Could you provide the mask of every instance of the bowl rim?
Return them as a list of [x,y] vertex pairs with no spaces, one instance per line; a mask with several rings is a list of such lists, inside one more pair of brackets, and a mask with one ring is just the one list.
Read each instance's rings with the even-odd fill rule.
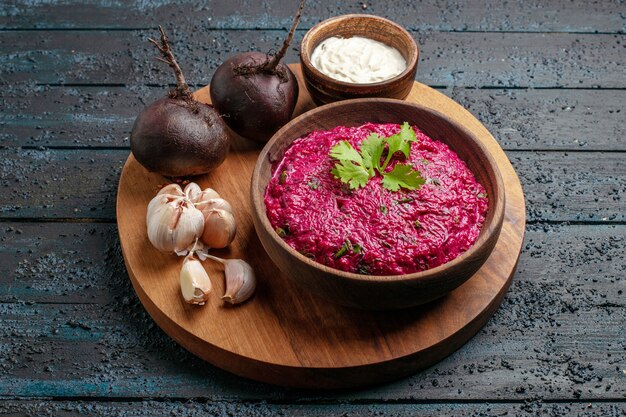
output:
[[[258,156],[253,173],[251,183],[252,208],[259,219],[261,226],[278,245],[299,261],[324,273],[328,273],[348,281],[389,283],[407,281],[427,281],[438,278],[446,270],[457,266],[473,256],[478,252],[489,245],[494,233],[499,234],[504,218],[504,213],[506,194],[503,179],[498,166],[487,147],[468,129],[454,121],[446,115],[429,107],[419,104],[396,99],[373,97],[375,98],[360,98],[335,102],[320,106],[308,111],[293,119],[276,132],[263,148]],[[392,275],[368,275],[349,272],[330,267],[305,256],[301,254],[279,237],[271,226],[266,210],[264,198],[267,184],[260,191],[260,170],[264,162],[270,163],[269,158],[272,149],[284,131],[293,125],[310,117],[337,107],[350,106],[359,103],[381,104],[388,103],[399,104],[419,109],[430,113],[445,120],[456,128],[461,130],[476,143],[485,156],[495,175],[495,188],[502,197],[495,200],[492,219],[490,224],[483,224],[478,238],[468,250],[450,261],[433,268],[408,274]],[[489,233],[484,233],[487,229],[491,229]]]
[[[383,87],[407,77],[416,69],[419,57],[419,47],[417,43],[406,29],[398,24],[386,18],[377,15],[359,14],[345,14],[326,19],[316,24],[308,30],[301,41],[300,54],[300,58],[302,63],[305,68],[326,83],[332,83],[335,85],[347,88],[352,88],[356,89],[361,88]],[[410,56],[410,61],[407,61],[405,70],[392,78],[374,83],[351,83],[335,79],[325,74],[315,67],[310,60],[310,56],[305,45],[310,42],[310,37],[322,27],[338,20],[347,20],[356,18],[363,19],[362,18],[380,21],[397,29],[406,36],[414,47],[415,53]]]

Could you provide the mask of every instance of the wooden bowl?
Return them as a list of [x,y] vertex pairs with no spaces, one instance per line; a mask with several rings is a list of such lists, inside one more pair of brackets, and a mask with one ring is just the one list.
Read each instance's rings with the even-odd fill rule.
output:
[[[406,30],[397,24],[385,18],[369,15],[351,14],[334,17],[321,22],[316,25],[307,32],[302,41],[300,57],[305,84],[312,97],[317,104],[323,104],[346,99],[373,97],[404,99],[411,90],[416,72],[419,53],[417,44]],[[313,66],[310,59],[312,52],[322,41],[333,36],[348,38],[354,36],[361,36],[376,40],[396,48],[402,55],[407,63],[407,68],[401,73],[395,77],[385,81],[368,84],[361,84],[339,81],[324,74]]]
[[[480,140],[471,132],[442,114],[423,106],[398,100],[369,98],[338,102],[314,109],[294,119],[278,131],[262,150],[256,163],[251,186],[252,212],[255,229],[264,248],[271,259],[284,274],[305,288],[330,301],[369,310],[396,309],[420,305],[444,296],[470,278],[488,258],[498,239],[504,216],[505,192],[502,179],[495,161]],[[315,130],[328,130],[338,126],[358,126],[367,122],[380,123],[401,123],[406,121],[420,128],[427,135],[446,144],[457,153],[485,188],[489,197],[489,205],[485,222],[477,240],[470,249],[450,262],[425,271],[404,275],[382,276],[370,276],[346,272],[325,266],[300,254],[280,238],[271,225],[266,213],[264,194],[271,175],[272,163],[280,161],[285,151],[294,140]]]

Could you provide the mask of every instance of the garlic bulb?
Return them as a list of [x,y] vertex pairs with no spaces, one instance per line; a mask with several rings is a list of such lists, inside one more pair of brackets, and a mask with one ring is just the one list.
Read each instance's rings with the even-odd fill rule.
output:
[[227,302],[233,304],[238,304],[243,302],[250,298],[254,292],[256,287],[256,279],[253,268],[246,262],[240,259],[222,259],[211,255],[207,255],[208,258],[221,263],[225,266],[225,274],[226,290],[222,299]]
[[193,257],[193,252],[190,253],[183,262],[182,268],[180,274],[180,283],[182,295],[186,302],[191,304],[204,305],[208,301],[212,286],[210,279],[201,262]]
[[149,204],[146,218],[149,240],[155,248],[164,252],[182,252],[187,250],[199,236],[201,236],[204,230],[204,217],[202,213],[194,207],[193,203],[189,199],[179,196],[167,194],[157,194]]
[[204,231],[201,238],[202,242],[210,248],[224,248],[232,242],[236,233],[236,224],[233,215],[228,211],[220,209],[212,209],[205,212],[204,223]]
[[213,199],[206,200],[199,202],[195,203],[197,209],[201,210],[206,216],[210,210],[214,209],[218,209],[227,211],[233,214],[232,206],[225,200],[221,198],[215,198]]

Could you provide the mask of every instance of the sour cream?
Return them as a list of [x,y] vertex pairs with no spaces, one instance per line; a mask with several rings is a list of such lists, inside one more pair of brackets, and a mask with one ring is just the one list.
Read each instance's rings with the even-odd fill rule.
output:
[[405,60],[398,50],[390,46],[375,40],[363,37],[355,36],[350,38],[331,37],[324,40],[315,48],[311,56],[312,65],[326,75],[337,80],[352,83],[365,84],[374,83],[391,79],[404,71],[407,65]]

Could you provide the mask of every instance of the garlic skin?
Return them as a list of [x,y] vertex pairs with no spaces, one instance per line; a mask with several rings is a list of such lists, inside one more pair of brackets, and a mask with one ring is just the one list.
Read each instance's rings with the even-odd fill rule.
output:
[[205,212],[204,223],[204,230],[201,237],[202,242],[210,248],[224,248],[232,242],[236,233],[236,224],[233,215],[228,211],[220,209],[212,209]]
[[202,191],[199,185],[193,182],[190,182],[190,183],[186,185],[183,191],[185,196],[190,200],[193,202],[195,202],[197,198],[202,192]]
[[203,305],[208,301],[210,293],[212,289],[212,284],[206,271],[199,260],[195,259],[192,254],[184,259],[180,274],[180,284],[182,296],[188,304]]
[[148,236],[149,240],[154,247],[163,252],[181,252],[187,250],[204,231],[204,217],[201,211],[197,210],[191,201],[184,197],[178,197],[173,195],[159,194],[151,200],[148,206],[146,217]]
[[229,213],[233,214],[233,210],[231,205],[225,200],[221,198],[216,198],[207,200],[200,201],[195,203],[197,209],[201,210],[206,216],[210,210],[217,209],[228,211]]
[[226,302],[232,304],[239,304],[249,299],[254,293],[256,286],[256,279],[254,271],[248,263],[240,259],[222,259],[208,254],[206,258],[222,263],[225,267],[224,271],[225,275],[226,290],[222,299]]
[[195,204],[213,199],[217,199],[221,198],[220,196],[214,189],[210,188],[205,188],[207,189],[202,190],[200,194],[196,196],[196,200],[193,200]]
[[157,195],[161,195],[164,194],[176,196],[181,197],[185,195],[182,189],[179,185],[174,183],[171,183],[161,188],[157,194]]

